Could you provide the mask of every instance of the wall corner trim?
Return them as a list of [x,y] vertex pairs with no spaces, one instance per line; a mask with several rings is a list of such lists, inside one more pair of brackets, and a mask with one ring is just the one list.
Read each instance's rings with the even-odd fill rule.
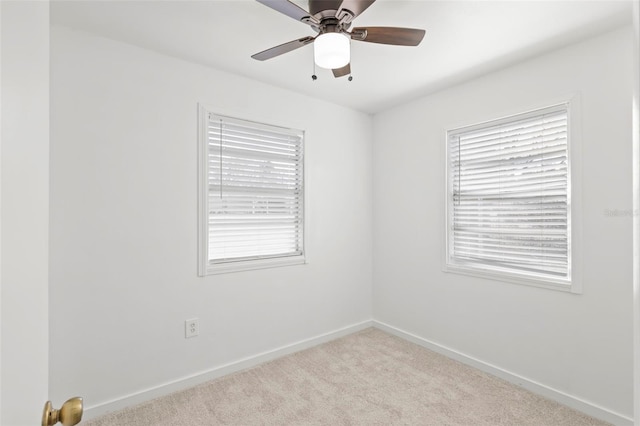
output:
[[373,320],[373,326],[381,330],[455,360],[512,383],[525,389],[591,416],[618,426],[633,426],[633,419],[622,414],[616,413],[592,403],[513,373],[491,364],[477,359],[455,350],[377,320]]

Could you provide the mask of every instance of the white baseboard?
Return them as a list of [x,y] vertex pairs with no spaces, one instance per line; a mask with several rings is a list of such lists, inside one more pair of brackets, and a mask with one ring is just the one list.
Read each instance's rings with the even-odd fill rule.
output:
[[618,426],[633,426],[633,419],[573,396],[508,371],[496,366],[474,358],[457,351],[387,324],[373,319],[373,326],[403,339],[410,341],[428,349],[502,379],[542,396],[555,401],[591,416]]
[[353,333],[373,326],[372,320],[368,320],[297,342],[272,350],[261,353],[182,378],[168,382],[111,400],[94,405],[85,407],[83,418],[87,420],[132,406],[204,383],[208,381],[264,363],[286,355],[306,349]]

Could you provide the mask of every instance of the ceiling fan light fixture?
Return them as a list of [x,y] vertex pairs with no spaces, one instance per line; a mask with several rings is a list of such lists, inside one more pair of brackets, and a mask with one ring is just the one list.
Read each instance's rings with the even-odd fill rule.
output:
[[317,66],[328,69],[336,69],[341,68],[350,63],[350,40],[346,35],[336,32],[330,32],[319,35],[314,42],[314,60]]

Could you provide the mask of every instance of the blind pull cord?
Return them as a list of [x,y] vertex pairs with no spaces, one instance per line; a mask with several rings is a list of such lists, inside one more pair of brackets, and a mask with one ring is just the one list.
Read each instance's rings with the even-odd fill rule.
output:
[[460,206],[461,204],[461,195],[462,191],[461,184],[461,172],[462,168],[461,153],[461,137],[459,136],[457,137],[458,147],[458,196],[457,205]]
[[223,198],[222,189],[223,180],[222,165],[222,129],[223,123],[222,119],[220,119],[219,134],[219,171],[220,169],[219,176],[220,181],[219,186],[219,196],[221,200]]

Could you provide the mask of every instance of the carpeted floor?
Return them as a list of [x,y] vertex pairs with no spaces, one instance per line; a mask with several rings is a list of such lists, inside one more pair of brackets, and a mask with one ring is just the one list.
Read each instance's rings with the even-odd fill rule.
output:
[[337,340],[272,361],[251,369],[226,376],[181,392],[82,423],[87,426],[152,426],[255,425],[510,425],[552,426],[569,425],[604,425],[608,424],[546,399],[497,378],[374,328],[370,328]]

